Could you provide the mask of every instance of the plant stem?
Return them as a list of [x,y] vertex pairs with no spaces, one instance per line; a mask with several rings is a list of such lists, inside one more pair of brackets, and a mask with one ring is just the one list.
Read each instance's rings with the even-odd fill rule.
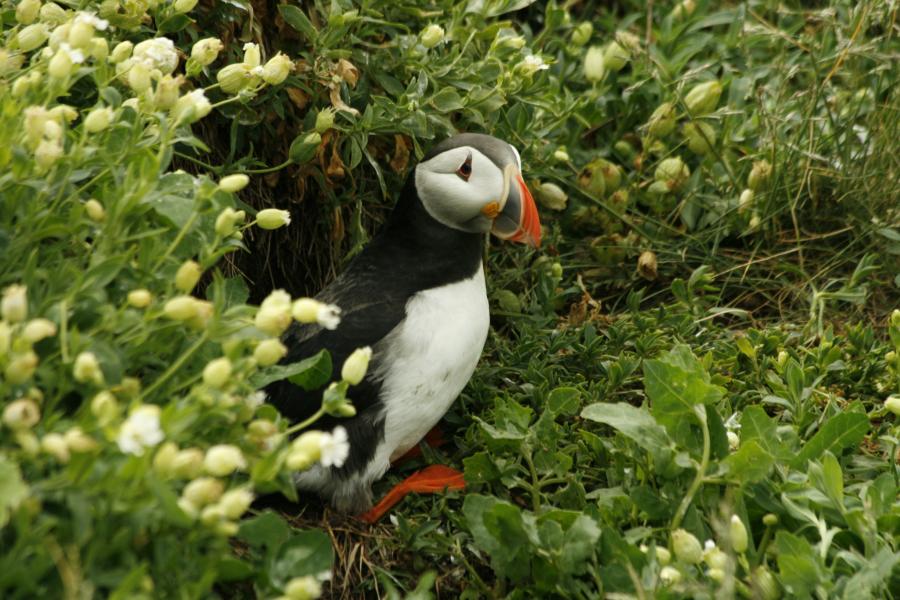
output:
[[671,524],[670,530],[674,530],[679,527],[692,501],[694,496],[702,484],[709,464],[711,444],[709,430],[706,415],[706,406],[701,404],[695,408],[698,419],[701,425],[703,436],[703,448],[701,462],[698,468],[696,476],[680,504]]
[[532,488],[532,507],[535,512],[539,511],[541,507],[540,496],[540,490],[541,486],[537,472],[533,461],[531,449],[529,448],[524,454],[524,458],[528,466],[532,480],[531,490]]
[[325,413],[325,409],[322,405],[314,414],[307,419],[288,428],[285,432],[286,436],[306,428],[323,416]]
[[182,368],[184,364],[195,352],[201,348],[208,338],[208,332],[204,331],[198,338],[173,364],[142,393],[141,398],[142,400],[146,398],[160,387],[169,379]]

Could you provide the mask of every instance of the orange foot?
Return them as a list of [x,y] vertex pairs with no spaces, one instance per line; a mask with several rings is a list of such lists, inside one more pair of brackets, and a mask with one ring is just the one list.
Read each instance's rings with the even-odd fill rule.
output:
[[443,491],[447,489],[458,490],[466,489],[463,473],[443,465],[431,465],[411,475],[388,492],[380,502],[369,511],[357,517],[368,523],[375,523],[410,492],[421,493],[434,493]]

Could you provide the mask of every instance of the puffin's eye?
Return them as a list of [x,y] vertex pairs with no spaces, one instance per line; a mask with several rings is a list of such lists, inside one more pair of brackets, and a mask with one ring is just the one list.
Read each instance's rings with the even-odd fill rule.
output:
[[463,164],[457,169],[456,173],[463,181],[468,181],[471,175],[472,171],[472,158],[471,154],[469,154]]

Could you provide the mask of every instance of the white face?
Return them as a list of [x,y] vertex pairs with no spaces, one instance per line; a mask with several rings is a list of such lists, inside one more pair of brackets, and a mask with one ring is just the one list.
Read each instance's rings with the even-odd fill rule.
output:
[[509,191],[509,176],[483,153],[470,146],[462,146],[447,150],[418,165],[415,172],[415,181],[418,194],[428,213],[439,222],[451,228],[474,233],[486,233],[491,230],[493,220],[481,211],[495,202],[497,210],[502,210]]

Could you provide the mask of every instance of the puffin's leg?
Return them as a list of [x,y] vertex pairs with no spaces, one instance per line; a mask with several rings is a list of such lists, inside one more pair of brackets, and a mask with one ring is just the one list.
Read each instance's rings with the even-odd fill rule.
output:
[[421,441],[401,456],[392,462],[392,466],[399,465],[422,455],[421,445],[423,442],[431,448],[438,448],[444,445],[447,441],[439,425],[435,425],[424,437]]
[[444,465],[431,465],[414,473],[395,486],[370,510],[362,514],[358,518],[368,523],[374,523],[381,518],[410,492],[419,493],[435,493],[442,492],[448,489],[457,490],[465,489],[464,475],[460,471]]

